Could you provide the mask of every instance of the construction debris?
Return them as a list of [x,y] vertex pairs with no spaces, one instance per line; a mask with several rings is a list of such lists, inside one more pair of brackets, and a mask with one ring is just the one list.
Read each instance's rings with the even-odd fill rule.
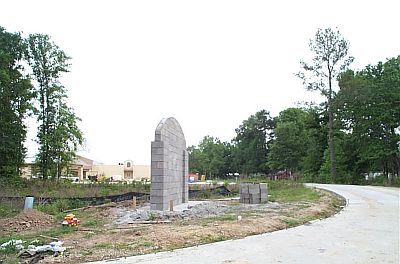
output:
[[61,245],[64,243],[61,241],[54,241],[46,245],[37,246],[32,244],[34,244],[40,241],[39,240],[35,240],[30,243],[27,247],[26,250],[24,244],[27,241],[17,240],[11,240],[9,241],[4,243],[0,245],[0,250],[5,250],[10,247],[15,247],[15,249],[19,251],[18,256],[19,257],[32,257],[39,253],[50,251],[54,253],[54,255],[57,255],[62,253],[67,249]]
[[0,250],[4,250],[8,247],[14,246],[17,250],[21,250],[24,249],[23,242],[22,240],[9,240],[9,241],[4,243],[0,245]]
[[184,210],[178,211],[166,211],[152,210],[147,206],[135,209],[131,208],[115,208],[114,211],[116,217],[115,224],[146,224],[161,223],[166,220],[187,219],[192,219],[199,218],[216,216],[223,213],[229,209],[226,205],[218,203],[207,201],[191,206]]

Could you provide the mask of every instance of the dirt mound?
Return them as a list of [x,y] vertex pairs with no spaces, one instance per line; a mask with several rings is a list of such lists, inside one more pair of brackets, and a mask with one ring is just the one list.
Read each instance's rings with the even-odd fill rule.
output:
[[17,232],[33,230],[44,228],[51,226],[54,219],[53,216],[43,213],[34,209],[24,209],[21,213],[14,217],[0,220],[0,230],[7,232]]

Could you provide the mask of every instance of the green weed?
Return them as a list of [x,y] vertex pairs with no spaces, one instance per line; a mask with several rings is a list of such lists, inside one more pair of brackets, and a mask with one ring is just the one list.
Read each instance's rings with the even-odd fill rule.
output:
[[222,241],[229,239],[230,238],[223,235],[218,234],[212,235],[213,234],[209,234],[201,238],[201,242],[204,243],[212,243]]
[[288,225],[288,227],[293,227],[297,226],[301,224],[297,219],[289,218],[287,218],[283,220],[284,223]]
[[89,220],[82,221],[81,226],[86,227],[99,227],[103,225],[104,225],[104,221],[97,219],[87,219]]
[[21,206],[17,206],[11,203],[2,203],[4,204],[0,204],[0,218],[10,218],[15,216],[22,211],[23,207]]
[[223,214],[225,215],[218,216],[214,218],[214,220],[223,221],[234,221],[238,219],[237,216],[238,215],[232,214]]

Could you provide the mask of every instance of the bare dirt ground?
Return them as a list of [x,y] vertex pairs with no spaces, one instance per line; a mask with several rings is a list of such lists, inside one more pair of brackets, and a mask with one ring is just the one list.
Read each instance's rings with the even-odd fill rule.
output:
[[20,232],[45,229],[52,225],[55,219],[51,216],[36,210],[32,209],[26,209],[16,216],[10,219],[0,219],[0,231],[11,233],[20,233]]
[[[320,190],[319,192],[321,197],[318,202],[312,203],[308,202],[286,203],[272,203],[257,205],[247,205],[239,204],[237,200],[213,201],[218,207],[225,207],[217,215],[201,217],[188,217],[165,222],[154,223],[157,219],[151,219],[153,223],[139,222],[118,223],[118,219],[121,215],[121,210],[131,210],[130,203],[121,203],[116,207],[89,208],[84,212],[96,216],[105,223],[99,226],[89,227],[77,226],[78,231],[63,235],[61,239],[67,249],[63,255],[57,257],[47,256],[39,263],[79,263],[162,251],[225,240],[242,238],[251,235],[275,231],[306,223],[315,219],[327,217],[339,211],[343,203],[339,198],[328,192]],[[28,229],[24,232],[29,232],[33,229]]]

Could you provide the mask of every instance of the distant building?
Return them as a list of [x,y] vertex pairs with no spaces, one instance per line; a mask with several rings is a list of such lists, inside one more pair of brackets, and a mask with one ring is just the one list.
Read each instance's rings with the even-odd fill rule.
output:
[[69,173],[79,178],[80,180],[87,179],[88,173],[92,170],[94,162],[93,160],[81,156],[77,156],[76,160],[73,163],[68,169]]
[[188,176],[188,181],[191,182],[195,182],[199,181],[199,174],[197,173],[189,173]]
[[[97,163],[90,159],[81,156],[77,156],[76,160],[72,163],[66,172],[67,176],[79,178],[80,181],[85,180],[89,180],[90,177],[101,177],[112,178],[115,180],[124,180],[133,181],[150,180],[150,165],[135,165],[132,160],[127,160],[122,163],[115,165],[109,165]],[[35,173],[34,164],[26,164],[22,169],[22,177],[29,178],[34,178],[38,176]]]

